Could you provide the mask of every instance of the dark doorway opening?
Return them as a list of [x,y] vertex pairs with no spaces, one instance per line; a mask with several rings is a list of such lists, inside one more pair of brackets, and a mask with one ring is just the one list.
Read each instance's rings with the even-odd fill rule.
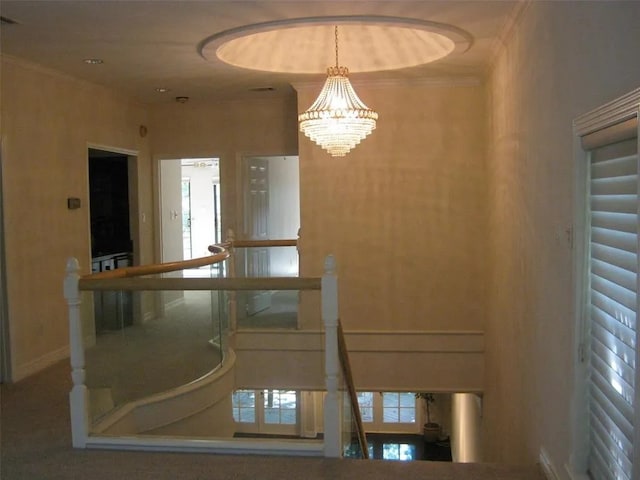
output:
[[128,253],[132,251],[129,216],[129,200],[128,157],[125,155],[89,149],[90,214],[91,218],[91,242],[92,256],[96,257],[121,253]]
[[[133,264],[133,243],[131,238],[129,180],[129,159],[128,155],[89,148],[89,182],[92,272],[101,272],[129,266]],[[117,330],[133,324],[131,292],[106,292],[94,293],[95,320],[96,333],[112,330]]]

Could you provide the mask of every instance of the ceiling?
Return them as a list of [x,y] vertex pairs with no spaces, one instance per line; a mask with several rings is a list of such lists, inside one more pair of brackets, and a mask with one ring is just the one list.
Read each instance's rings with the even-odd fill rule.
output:
[[[423,81],[423,79],[482,76],[493,57],[494,52],[523,1],[473,1],[415,1],[389,0],[382,2],[366,0],[350,1],[238,1],[173,1],[165,0],[39,1],[1,0],[0,15],[17,23],[2,23],[0,34],[2,54],[26,60],[66,74],[115,89],[143,103],[173,102],[177,96],[188,96],[192,102],[292,94],[291,84],[321,81],[325,75],[324,68],[315,73],[299,73],[294,66],[291,72],[255,70],[222,62],[216,54],[221,39],[235,38],[245,30],[270,30],[272,26],[288,29],[312,22],[329,25],[340,24],[340,57],[349,68],[348,60],[378,52],[379,61],[409,57],[410,50],[398,36],[385,36],[375,32],[364,39],[348,32],[349,24],[360,23],[368,18],[394,17],[403,21],[430,25],[453,32],[457,46],[452,53],[431,63],[402,67],[396,62],[382,70],[351,74],[352,81]],[[284,39],[276,49],[263,38],[240,45],[240,50],[254,47],[255,66],[266,69],[277,63],[276,71],[284,66],[301,64],[304,57],[314,57],[318,51],[327,51],[330,63],[335,51],[333,35],[279,35],[275,37]],[[103,59],[103,64],[91,65],[82,61],[91,58]],[[358,45],[366,47],[363,51],[350,51]],[[158,88],[170,89],[164,93],[157,92]],[[315,45],[315,54],[308,49]]]

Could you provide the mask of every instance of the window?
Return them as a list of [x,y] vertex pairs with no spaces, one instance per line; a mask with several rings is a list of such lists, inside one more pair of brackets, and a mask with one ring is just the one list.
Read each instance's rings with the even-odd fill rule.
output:
[[588,151],[588,213],[586,221],[586,265],[588,270],[585,307],[587,322],[586,334],[588,385],[588,474],[595,480],[606,479],[627,480],[637,478],[639,465],[633,466],[635,417],[638,406],[634,401],[639,372],[636,368],[638,330],[636,326],[638,307],[638,162],[637,115],[632,119],[604,128],[582,137],[583,150]]
[[264,405],[264,419],[266,424],[272,424],[295,425],[297,416],[297,395],[295,391],[286,390],[274,390],[264,389],[262,394]]
[[256,416],[255,391],[251,390],[238,390],[233,393],[232,401],[233,409],[233,416],[235,421],[241,423],[256,423]]
[[382,393],[383,399],[383,419],[384,423],[416,423],[416,401],[415,394],[411,393],[389,392]]
[[357,396],[363,422],[367,431],[372,432],[400,432],[413,433],[419,431],[419,423],[417,418],[416,399],[415,394],[410,392],[358,392]]
[[357,392],[358,404],[360,409],[362,421],[365,423],[373,422],[374,417],[373,414],[373,392]]
[[244,389],[235,391],[232,395],[232,403],[233,417],[236,423],[236,431],[246,433],[281,434],[298,434],[299,403],[298,392],[290,390],[267,389],[255,390]]

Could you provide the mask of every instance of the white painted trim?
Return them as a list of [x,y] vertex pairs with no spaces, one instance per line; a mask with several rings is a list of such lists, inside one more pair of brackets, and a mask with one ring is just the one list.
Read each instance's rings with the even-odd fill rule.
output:
[[324,351],[324,332],[320,331],[302,331],[262,330],[251,330],[239,330],[235,332],[235,350],[239,352],[248,350],[253,351]]
[[495,39],[490,48],[489,62],[487,64],[487,70],[490,71],[495,63],[503,47],[511,37],[514,31],[516,26],[520,21],[528,7],[533,3],[532,0],[519,0],[512,8],[507,17],[503,25],[499,34]]
[[[437,331],[419,331],[415,332],[405,331],[352,331],[344,333],[349,352],[353,353],[364,352],[393,353],[466,353],[472,354],[484,352],[484,333],[476,331],[453,331],[449,332]],[[324,332],[315,330],[292,331],[257,329],[253,330],[239,330],[236,334],[236,351],[250,350],[271,351],[320,351],[324,348],[322,344]]]
[[628,119],[634,116],[638,116],[640,105],[640,88],[635,90],[580,116],[574,120],[574,133],[580,137],[593,132]]
[[234,439],[202,439],[196,440],[188,439],[147,437],[143,436],[117,437],[108,437],[90,436],[87,440],[87,448],[122,450],[201,453],[273,455],[284,456],[312,456],[319,457],[323,456],[323,440],[277,440],[269,439],[253,440],[244,438]]
[[556,470],[545,448],[541,447],[539,455],[539,459],[542,470],[548,480],[559,480]]
[[349,352],[379,352],[390,353],[394,352],[405,353],[484,353],[484,332],[444,332],[438,331],[430,332],[426,331],[418,332],[399,331],[395,332],[385,332],[375,331],[369,332],[361,331],[345,332],[345,338]]
[[[229,373],[233,374],[236,357],[234,351],[230,350],[223,359],[222,363],[210,372],[195,380],[182,386],[141,399],[126,404],[106,416],[94,425],[91,430],[99,433],[104,432],[126,417],[131,414],[136,415],[136,411],[171,401],[183,396],[187,396],[206,388],[223,378]],[[150,424],[139,426],[140,431],[146,431],[156,429],[184,419],[205,409],[212,403],[206,399],[199,399],[199,403],[190,402],[188,411],[183,407],[178,409],[174,403],[172,409],[173,418],[167,419],[166,415],[161,416],[159,423]]]
[[105,151],[105,152],[137,157],[139,156],[139,151],[135,150],[105,145],[88,142],[87,145],[87,150],[90,149]]
[[12,373],[12,381],[16,382],[40,371],[56,363],[69,357],[70,351],[69,344],[56,350],[52,351],[26,363],[15,367]]
[[165,303],[164,308],[165,312],[167,312],[177,307],[181,306],[185,304],[185,300],[184,296],[179,298],[178,298],[171,301],[167,303]]

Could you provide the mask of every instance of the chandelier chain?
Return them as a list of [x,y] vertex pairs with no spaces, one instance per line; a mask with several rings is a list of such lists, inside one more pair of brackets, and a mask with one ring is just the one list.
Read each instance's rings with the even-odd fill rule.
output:
[[335,54],[336,68],[339,67],[338,54],[338,27],[336,24],[335,29]]

